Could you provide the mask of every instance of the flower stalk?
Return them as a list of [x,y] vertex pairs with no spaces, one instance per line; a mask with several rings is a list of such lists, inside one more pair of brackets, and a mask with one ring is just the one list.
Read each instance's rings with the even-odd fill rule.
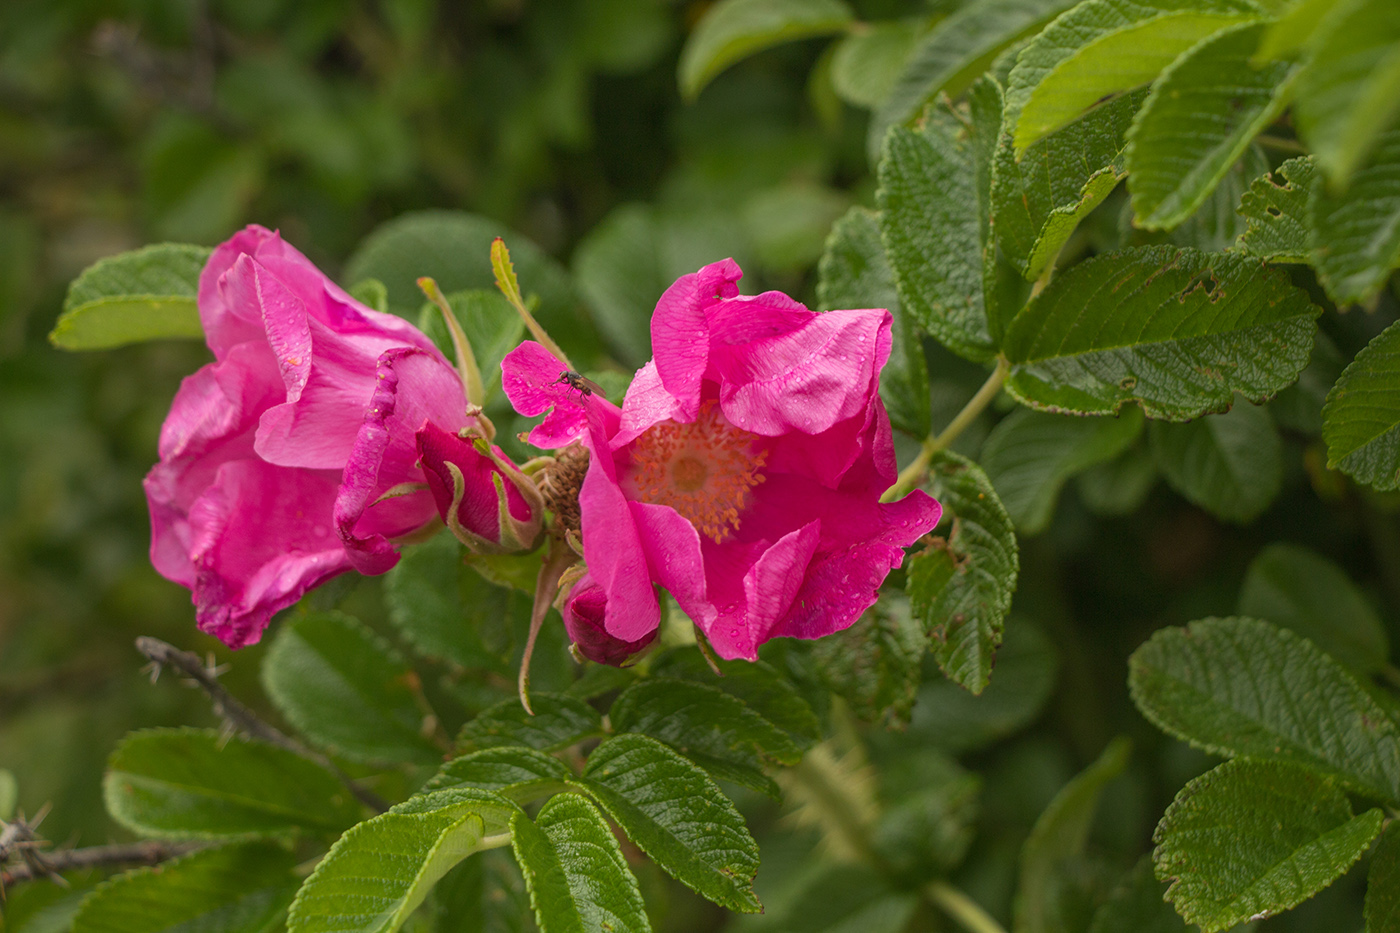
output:
[[417,284],[427,297],[441,312],[452,341],[456,357],[456,363],[468,402],[479,409],[484,406],[486,394],[482,377],[470,341],[436,282],[433,278],[425,276],[418,279]]
[[491,263],[497,286],[521,317],[533,337],[563,363],[566,369],[571,371],[575,369],[565,353],[536,320],[524,303],[517,278],[507,249],[502,238],[498,237],[493,241],[491,248]]

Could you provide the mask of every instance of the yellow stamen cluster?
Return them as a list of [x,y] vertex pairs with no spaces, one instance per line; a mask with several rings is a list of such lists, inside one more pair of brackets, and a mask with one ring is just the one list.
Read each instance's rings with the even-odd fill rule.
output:
[[631,444],[632,471],[630,478],[640,501],[672,507],[700,532],[718,543],[739,527],[741,514],[747,507],[750,490],[765,480],[760,471],[767,459],[767,451],[753,452],[755,436],[724,421],[713,400],[703,404],[695,421],[687,424],[668,421],[652,427]]

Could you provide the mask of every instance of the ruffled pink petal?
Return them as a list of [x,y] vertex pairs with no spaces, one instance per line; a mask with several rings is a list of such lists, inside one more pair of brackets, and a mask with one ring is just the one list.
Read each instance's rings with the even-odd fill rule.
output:
[[227,352],[234,347],[250,341],[263,342],[264,338],[260,311],[255,305],[232,303],[226,296],[224,277],[241,256],[255,254],[262,244],[272,239],[280,240],[276,233],[257,225],[250,225],[215,248],[201,273],[198,286],[197,304],[206,341],[216,359],[222,360]]
[[[741,313],[764,307],[751,300],[726,303],[726,314],[712,319],[711,365],[720,379],[720,406],[733,425],[760,435],[776,436],[792,432],[818,435],[842,421],[864,415],[878,389],[878,374],[891,352],[891,316],[884,310],[834,311],[811,315],[807,325],[773,336],[739,343],[728,340],[751,335],[756,325]],[[788,319],[795,312],[785,309],[764,313]]]
[[901,548],[875,543],[859,543],[841,551],[819,554],[808,569],[801,587],[784,618],[769,632],[769,637],[818,638],[847,628],[878,599],[879,588],[890,571],[902,563],[905,554]]
[[700,536],[692,524],[670,507],[634,501],[628,503],[652,579],[668,591],[692,620],[705,630],[717,615],[715,607],[707,598],[706,573]]
[[255,460],[225,462],[219,469],[214,482],[193,505],[189,513],[190,557],[196,572],[193,595],[199,627],[235,648],[256,642],[274,613],[296,602],[305,592],[352,566],[332,528],[332,509],[339,478],[334,472],[287,469]]
[[738,295],[737,281],[742,277],[742,271],[731,258],[707,265],[695,273],[682,276],[664,292],[657,305],[651,321],[651,336],[655,362],[661,382],[683,407],[690,419],[699,408],[701,383],[707,368],[710,348],[705,310],[721,299],[733,298]]
[[417,348],[402,347],[386,351],[378,361],[373,400],[366,409],[343,473],[343,480],[334,505],[334,524],[354,566],[364,574],[384,573],[398,562],[398,552],[389,539],[409,532],[429,521],[438,513],[430,494],[424,491],[372,504],[389,489],[404,482],[424,482],[424,475],[416,465],[418,457],[416,433],[428,420],[454,431],[466,425],[466,401],[458,375],[439,356]]
[[662,384],[654,361],[646,363],[636,374],[629,386],[623,403],[620,423],[617,432],[610,440],[610,448],[616,452],[656,424],[668,420],[692,420],[693,411],[688,418],[682,405]]
[[762,485],[757,487],[737,534],[741,540],[775,539],[798,523],[821,520],[824,550],[859,542],[874,542],[899,547],[909,546],[937,525],[941,512],[941,506],[925,492],[917,489],[896,502],[881,503],[869,495],[857,495],[827,488],[806,478],[789,474],[770,474]]
[[587,426],[587,413],[583,403],[584,396],[560,377],[568,368],[541,345],[533,341],[526,341],[505,356],[502,362],[502,389],[518,413],[531,418],[549,411],[547,417],[529,433],[529,443],[544,450],[567,446],[583,434]]
[[813,521],[791,531],[763,550],[743,577],[744,600],[741,613],[731,610],[709,627],[707,634],[717,653],[723,658],[757,660],[757,647],[770,637],[770,632],[788,611],[802,584],[820,538],[819,522]]
[[615,637],[628,642],[639,640],[659,626],[659,605],[632,513],[622,491],[600,462],[603,458],[595,456],[591,460],[579,495],[584,555],[590,574],[607,595],[606,630]]

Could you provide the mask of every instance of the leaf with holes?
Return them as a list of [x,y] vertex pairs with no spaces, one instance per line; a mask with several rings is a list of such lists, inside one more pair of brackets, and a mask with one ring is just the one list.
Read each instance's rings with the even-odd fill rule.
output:
[[1280,493],[1283,479],[1283,446],[1266,408],[1239,403],[1225,414],[1207,416],[1186,424],[1152,422],[1149,433],[1153,458],[1169,484],[1186,498],[1220,518],[1244,524],[1259,516]]
[[1328,395],[1323,410],[1322,436],[1327,447],[1328,465],[1380,490],[1400,489],[1400,323],[1391,325],[1368,344],[1346,368]]
[[[818,639],[812,645],[811,656],[818,678],[831,691],[844,699],[858,718],[870,722],[879,722],[886,728],[902,728],[908,722],[922,678],[922,661],[928,647],[925,622],[912,613],[908,598],[896,593],[884,593],[880,600],[845,630]],[[912,558],[909,568],[912,573],[915,565]],[[947,500],[941,499],[945,509],[949,507]]]
[[1018,115],[1013,141],[1018,156],[1032,143],[1072,121],[1107,96],[1153,82],[1161,71],[1197,42],[1226,27],[1261,18],[1258,8],[1244,0],[1085,0],[1051,23],[1022,51],[1010,75],[1007,90],[1007,108]]
[[457,744],[467,750],[519,745],[547,752],[556,751],[603,733],[602,719],[596,710],[574,697],[535,691],[530,696],[535,715],[526,712],[517,698],[508,699],[484,711],[464,726],[458,736]]
[[458,787],[473,787],[498,793],[510,800],[522,804],[565,787],[565,783],[574,776],[572,772],[556,758],[530,748],[515,746],[500,746],[465,755],[446,763],[424,786],[425,790]]
[[1155,245],[1102,254],[1076,264],[1057,276],[1010,324],[1002,349],[1013,367],[1006,388],[1026,405],[1050,411],[1111,415],[1129,401],[1139,401],[1148,417],[1179,421],[1230,408],[1236,391],[1259,403],[1295,381],[1309,360],[1318,309],[1303,290],[1293,287],[1284,271],[1264,268],[1248,257]]
[[458,787],[419,795],[353,827],[336,842],[307,879],[292,904],[287,925],[288,933],[392,933],[400,928],[440,879],[461,861],[481,849],[503,844],[514,817],[524,815],[508,800],[487,792]]
[[548,801],[533,822],[521,812],[512,821],[512,845],[526,882],[539,926],[544,933],[604,933],[608,931],[649,933],[650,927],[637,883],[621,853],[616,837],[592,804],[576,794],[561,794]]
[[107,810],[114,819],[134,832],[167,838],[203,839],[284,836],[300,832],[335,833],[354,822],[360,809],[340,782],[329,772],[289,751],[259,742],[226,739],[215,730],[155,729],[128,734],[110,757],[103,787]]
[[1380,830],[1384,819],[1379,807],[1355,817],[1344,793],[1332,780],[1294,763],[1240,759],[1225,763],[1189,783],[1172,803],[1154,833],[1156,873],[1160,879],[1173,881],[1167,895],[1184,918],[1210,933],[1294,907],[1340,877],[1367,849]]
[[928,489],[942,504],[950,521],[949,534],[909,560],[907,587],[912,613],[922,621],[930,640],[932,654],[946,674],[974,694],[980,694],[988,683],[996,649],[1001,644],[1004,620],[1011,603],[1019,569],[1018,548],[1011,518],[983,468],[958,454],[945,450],[930,461]]
[[674,878],[721,906],[747,914],[763,910],[752,889],[752,880],[759,866],[759,851],[740,814],[704,770],[656,740],[640,734],[622,734],[604,741],[590,756],[579,782],[648,857]]
[[1247,254],[1280,263],[1305,263],[1311,261],[1309,199],[1317,178],[1314,159],[1306,156],[1287,160],[1273,171],[1255,180],[1240,202],[1238,212],[1246,221],[1247,227],[1237,246]]
[[162,338],[202,338],[203,332],[196,304],[199,276],[212,250],[206,247],[170,243],[153,245],[100,260],[88,268],[70,285],[62,313],[48,339],[57,347],[67,350],[97,350]]
[[346,757],[364,761],[411,761],[428,764],[439,762],[441,752],[423,733],[424,712],[415,694],[417,676],[401,656],[354,618],[341,613],[321,613],[288,620],[275,637],[262,666],[262,680],[269,697],[288,720],[316,743]]
[[72,933],[164,933],[182,929],[208,931],[212,933],[264,933],[281,919],[301,883],[293,871],[298,860],[292,852],[270,844],[232,845],[198,852],[159,865],[130,871],[102,883],[85,898],[73,922]]
[[687,40],[678,64],[678,78],[683,97],[692,100],[718,74],[734,63],[765,48],[796,40],[839,32],[854,20],[854,14],[842,0],[723,0],[708,9]]
[[1253,138],[1275,120],[1287,102],[1292,80],[1301,69],[1297,62],[1271,61],[1260,69],[1251,64],[1266,24],[1247,23],[1220,30],[1183,54],[1162,73],[1132,125],[1127,152],[1128,185],[1137,224],[1148,229],[1170,229],[1185,220],[1200,207],[1210,193],[1245,152]]
[[1339,305],[1369,302],[1375,298],[1400,260],[1400,127],[1395,127],[1382,134],[1370,159],[1354,173],[1345,191],[1334,195],[1325,184],[1315,185],[1310,202],[1315,263],[1320,278],[1330,297]]
[[1261,621],[1245,618],[1213,618],[1195,622],[1186,628],[1162,629],[1130,656],[1129,684],[1134,702],[1147,718],[1163,730],[1215,754],[1293,761],[1335,776],[1352,791],[1393,803],[1400,800],[1400,728],[1346,669],[1307,640]]

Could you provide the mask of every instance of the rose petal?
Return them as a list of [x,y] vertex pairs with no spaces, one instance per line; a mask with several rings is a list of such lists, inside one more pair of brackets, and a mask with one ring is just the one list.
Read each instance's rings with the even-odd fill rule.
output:
[[636,641],[659,626],[659,605],[633,516],[620,488],[595,456],[591,460],[581,488],[579,500],[582,519],[584,556],[590,573],[607,594],[606,630],[612,635],[624,641]]
[[699,408],[701,382],[707,367],[710,344],[705,310],[717,301],[739,295],[737,283],[743,273],[732,258],[706,265],[696,273],[682,276],[664,292],[657,305],[651,321],[651,337],[656,367],[662,382],[683,407],[692,419]]

